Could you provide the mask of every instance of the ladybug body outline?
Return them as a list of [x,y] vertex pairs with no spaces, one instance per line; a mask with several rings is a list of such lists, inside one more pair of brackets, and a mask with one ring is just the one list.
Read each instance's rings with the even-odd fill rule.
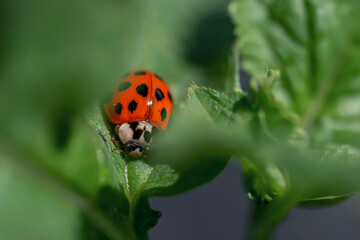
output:
[[124,148],[126,153],[132,157],[141,157],[145,151],[149,149],[152,136],[159,130],[165,130],[168,124],[171,114],[173,106],[173,99],[171,91],[165,81],[155,73],[147,70],[133,71],[125,75],[118,83],[113,91],[111,99],[105,103],[104,108],[107,118],[112,124],[115,124],[115,131],[120,141]]

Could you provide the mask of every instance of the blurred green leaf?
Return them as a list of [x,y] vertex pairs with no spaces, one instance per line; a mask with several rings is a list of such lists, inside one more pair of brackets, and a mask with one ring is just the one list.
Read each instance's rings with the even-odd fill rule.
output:
[[[100,185],[99,181],[105,184],[112,184],[109,175],[98,174],[97,168],[95,172],[90,172],[97,181],[91,181],[91,178],[84,176],[79,177],[66,175],[60,171],[66,171],[66,164],[57,166],[58,172],[29,156],[24,155],[13,147],[9,143],[5,138],[1,137],[0,160],[2,167],[1,176],[9,178],[1,184],[2,191],[15,194],[3,194],[1,200],[4,203],[2,212],[1,221],[5,221],[7,215],[10,220],[7,224],[16,226],[16,231],[12,228],[2,228],[2,235],[15,239],[19,237],[17,233],[19,228],[29,229],[29,235],[34,236],[47,236],[51,238],[53,234],[57,234],[56,229],[48,219],[57,215],[52,208],[56,209],[59,208],[65,210],[60,215],[62,220],[58,222],[60,228],[65,227],[69,230],[68,234],[70,238],[78,238],[81,233],[77,227],[81,225],[81,219],[79,219],[79,212],[83,213],[93,224],[108,236],[113,239],[122,239],[123,234],[109,221],[108,217],[101,213],[96,206],[92,205],[91,200],[91,196],[94,192],[96,186]],[[79,166],[79,162],[83,163],[85,159],[77,158],[73,158],[72,164],[75,168]],[[37,218],[29,222],[29,218],[33,217],[31,214],[27,216],[26,212],[33,213]],[[28,189],[33,193],[25,194],[24,189]],[[90,182],[81,181],[83,177],[90,180]],[[40,214],[42,211],[49,212],[48,214]],[[14,208],[18,212],[10,217],[14,212]],[[71,226],[67,225],[70,220]],[[50,228],[43,228],[48,225]],[[34,212],[39,211],[39,215]]]
[[305,0],[259,1],[238,0],[231,5],[230,9],[236,24],[236,32],[239,37],[239,49],[244,59],[243,68],[249,72],[254,79],[260,80],[266,76],[266,68],[280,69],[281,73],[280,88],[274,97],[279,99],[277,95],[286,95],[287,104],[294,111],[303,116],[303,125],[309,127],[316,123],[325,110],[331,109],[344,94],[358,91],[357,83],[358,75],[356,71],[359,58],[358,29],[360,25],[360,20],[356,13],[360,7],[358,1],[315,1]]
[[154,139],[150,157],[150,161],[168,164],[179,173],[179,179],[176,184],[163,194],[165,195],[179,193],[194,188],[211,180],[219,174],[226,165],[231,156],[229,148],[218,142],[223,138],[223,133],[219,132],[218,129],[227,128],[235,119],[241,117],[232,114],[235,105],[240,101],[246,99],[246,95],[240,90],[229,96],[223,93],[207,88],[193,85],[187,89],[187,98],[185,103],[175,110],[172,121],[165,134],[160,134]]
[[254,225],[251,234],[251,239],[264,239],[269,237],[272,231],[294,206],[304,203],[320,205],[329,204],[343,200],[360,190],[359,180],[355,172],[359,171],[358,130],[359,118],[356,104],[359,91],[358,85],[359,53],[360,48],[359,35],[360,19],[356,13],[360,8],[359,1],[291,0],[272,1],[258,0],[237,0],[232,3],[229,8],[235,22],[238,45],[243,69],[251,75],[249,100],[253,115],[252,131],[256,140],[255,144],[261,149],[262,154],[255,154],[239,147],[235,149],[238,155],[243,157],[242,162],[245,180],[252,198],[259,200],[259,206],[255,213]]
[[[49,178],[40,179],[39,183],[45,185],[53,180],[76,195],[81,197],[86,203],[84,209],[75,206],[71,211],[83,213],[84,217],[76,220],[76,227],[81,225],[82,229],[73,233],[86,239],[96,238],[137,238],[146,238],[146,233],[158,220],[160,214],[150,208],[147,200],[147,196],[160,195],[178,178],[178,173],[166,165],[154,165],[144,160],[128,162],[129,177],[124,177],[125,161],[121,154],[113,152],[108,142],[96,141],[81,114],[100,100],[123,73],[135,69],[146,68],[156,72],[167,80],[179,102],[185,97],[185,88],[192,81],[202,81],[204,77],[199,70],[187,63],[182,53],[182,40],[192,29],[192,22],[198,21],[198,16],[207,14],[220,6],[225,7],[221,0],[201,1],[188,0],[177,2],[160,0],[152,1],[94,1],[90,3],[82,0],[75,2],[67,0],[60,2],[53,0],[45,2],[37,0],[30,2],[19,0],[12,1],[0,0],[1,11],[0,32],[2,36],[0,43],[0,105],[2,110],[0,116],[0,135],[12,149],[4,162],[17,162],[16,153],[22,154],[30,166],[39,166],[39,176],[43,172],[49,173]],[[95,209],[107,221],[94,221],[85,208]],[[42,230],[46,239],[51,238],[52,228]],[[11,173],[18,170],[18,163],[15,168],[5,169]],[[4,228],[2,236],[14,233]],[[59,203],[49,203],[49,208],[56,207]],[[112,227],[116,230],[107,231],[107,223]],[[106,144],[108,151],[97,147]],[[4,197],[4,201],[12,202],[12,198]],[[47,191],[39,201],[45,201],[46,195]],[[8,188],[12,187],[12,182],[6,182]],[[28,201],[28,197],[24,197],[21,203]],[[34,226],[34,233],[41,231]],[[74,222],[70,212],[69,221]],[[0,149],[0,155],[7,149]],[[34,205],[33,212],[39,208]],[[39,220],[39,226],[45,217]],[[70,200],[71,205],[77,204]],[[11,209],[17,207],[11,204]],[[1,221],[7,220],[1,216]]]
[[29,239],[78,239],[78,232],[79,222],[77,209],[71,204],[60,198],[49,189],[40,184],[36,181],[14,167],[5,160],[5,156],[0,155],[0,200],[1,207],[0,220],[0,230],[2,238],[9,239],[21,239],[25,236]]

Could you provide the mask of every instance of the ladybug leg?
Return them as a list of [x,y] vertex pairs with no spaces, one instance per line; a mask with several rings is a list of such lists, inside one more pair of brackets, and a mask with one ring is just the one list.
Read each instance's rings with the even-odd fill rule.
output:
[[[111,141],[115,142],[119,142],[119,139],[117,137],[113,137],[112,136]],[[118,134],[120,126],[121,125],[117,125],[116,124],[115,129],[116,134]]]
[[121,149],[114,148],[113,151],[119,151],[123,153],[126,153]]

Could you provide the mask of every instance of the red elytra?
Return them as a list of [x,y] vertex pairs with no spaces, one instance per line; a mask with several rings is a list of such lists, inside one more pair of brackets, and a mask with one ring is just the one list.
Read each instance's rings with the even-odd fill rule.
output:
[[167,84],[157,75],[150,71],[133,71],[128,74],[116,85],[110,101],[105,104],[104,108],[109,121],[114,124],[120,124],[129,122],[144,121],[148,121],[159,130],[163,130],[166,129],[173,107],[173,101],[172,94]]

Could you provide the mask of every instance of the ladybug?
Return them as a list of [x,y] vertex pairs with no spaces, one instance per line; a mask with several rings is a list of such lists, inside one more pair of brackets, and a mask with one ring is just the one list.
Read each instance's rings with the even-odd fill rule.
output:
[[115,131],[126,153],[131,157],[135,158],[143,156],[144,151],[149,149],[149,146],[152,140],[152,136],[159,130],[165,130],[168,124],[171,114],[173,106],[173,99],[172,94],[168,86],[163,79],[156,74],[150,71],[133,71],[125,75],[123,79],[118,82],[110,100],[103,106],[108,120],[115,125]]

